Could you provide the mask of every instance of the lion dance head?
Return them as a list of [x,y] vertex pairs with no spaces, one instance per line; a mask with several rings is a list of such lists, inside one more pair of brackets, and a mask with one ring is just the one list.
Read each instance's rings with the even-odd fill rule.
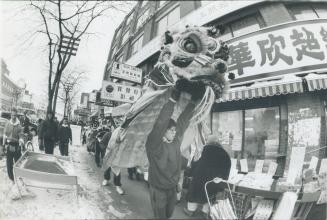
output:
[[[164,86],[174,85],[177,80],[183,78],[190,80],[205,82],[203,83],[214,92],[216,98],[220,98],[226,86],[225,74],[227,71],[227,63],[229,56],[229,50],[227,45],[223,42],[217,39],[220,36],[222,28],[214,27],[207,27],[187,26],[183,31],[166,31],[162,39],[162,44],[160,56],[156,66],[160,69],[159,73],[156,71],[150,73],[147,77],[148,81],[152,82],[152,85],[157,88]],[[231,74],[229,78],[233,77]]]

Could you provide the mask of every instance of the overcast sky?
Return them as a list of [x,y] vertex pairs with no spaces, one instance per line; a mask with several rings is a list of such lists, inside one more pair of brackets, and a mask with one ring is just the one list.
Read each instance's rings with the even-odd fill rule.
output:
[[[46,67],[47,63],[47,51],[42,49],[46,48],[46,41],[39,37],[32,38],[26,41],[26,36],[34,30],[36,24],[40,24],[40,18],[39,14],[32,14],[28,12],[21,13],[20,11],[24,5],[28,4],[28,1],[0,1],[1,10],[0,19],[0,43],[0,55],[5,61],[10,72],[10,76],[16,81],[20,78],[24,78],[27,84],[27,89],[33,93],[35,102],[40,102],[45,100],[45,96],[47,89],[47,79],[48,71]],[[87,38],[82,38],[76,57],[72,57],[70,64],[74,64],[87,72],[87,80],[83,83],[82,92],[90,92],[94,89],[99,89],[101,86],[102,78],[112,38],[115,30],[124,18],[125,14],[121,12],[111,13],[111,17],[102,17],[97,20],[91,25],[89,31],[97,34]],[[34,39],[34,43],[30,46],[31,39]]]

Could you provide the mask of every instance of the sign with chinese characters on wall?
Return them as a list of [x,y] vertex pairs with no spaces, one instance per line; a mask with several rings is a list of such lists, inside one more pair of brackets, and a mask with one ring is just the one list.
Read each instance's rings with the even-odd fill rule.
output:
[[140,97],[141,93],[141,88],[137,87],[129,86],[116,83],[107,81],[103,81],[101,92],[101,99],[115,101],[132,103],[134,102]]
[[122,63],[114,62],[111,71],[111,77],[115,77],[117,78],[126,80],[138,83],[141,83],[142,81],[142,69]]
[[229,71],[236,74],[236,81],[249,81],[261,78],[291,73],[310,72],[317,70],[327,69],[327,19],[318,19],[314,20],[309,20],[286,23],[270,27],[242,36],[227,41],[230,51],[230,58]]

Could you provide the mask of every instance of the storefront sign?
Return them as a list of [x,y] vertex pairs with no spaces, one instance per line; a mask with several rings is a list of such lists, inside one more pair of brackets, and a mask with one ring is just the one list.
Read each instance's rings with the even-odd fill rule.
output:
[[327,53],[326,49],[327,43],[327,19],[317,19],[315,20],[307,20],[287,23],[266,28],[260,30],[249,34],[234,38],[227,42],[229,46],[231,60],[228,71],[236,73],[236,80],[233,82],[249,81],[261,78],[290,73],[310,72],[317,70],[327,69]]
[[114,62],[112,67],[111,70],[111,77],[115,77],[120,79],[124,79],[130,81],[140,83],[142,82],[142,69],[122,63]]
[[134,102],[140,97],[141,93],[141,88],[137,87],[129,86],[111,82],[107,81],[103,81],[101,92],[101,99],[108,100],[123,102],[133,103]]

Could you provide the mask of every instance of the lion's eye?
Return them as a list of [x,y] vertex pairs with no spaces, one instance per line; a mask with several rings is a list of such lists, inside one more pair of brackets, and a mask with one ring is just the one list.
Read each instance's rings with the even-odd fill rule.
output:
[[184,42],[183,46],[186,51],[190,53],[197,53],[198,50],[197,47],[196,43],[191,39],[186,39]]

